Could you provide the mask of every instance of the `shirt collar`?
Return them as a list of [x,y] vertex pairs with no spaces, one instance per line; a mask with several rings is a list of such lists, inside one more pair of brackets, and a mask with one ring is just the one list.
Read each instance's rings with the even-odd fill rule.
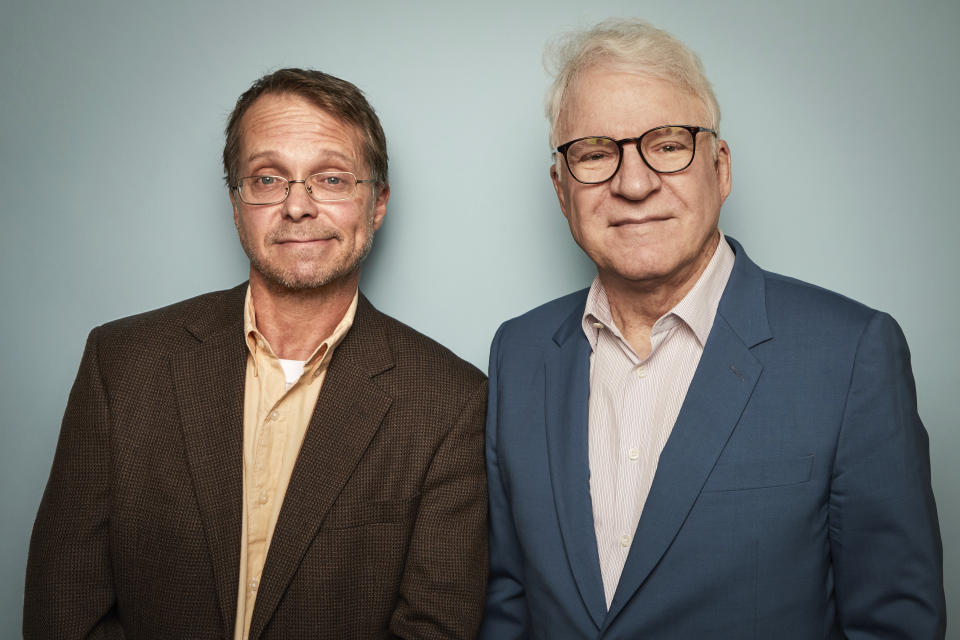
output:
[[735,255],[721,230],[718,245],[705,270],[688,294],[670,311],[682,320],[693,330],[699,341],[702,348],[705,344],[712,328],[718,306],[735,261]]
[[[333,351],[342,341],[353,324],[358,306],[359,292],[357,289],[348,308],[331,335],[321,342],[306,360],[304,371],[316,374],[328,363]],[[255,368],[259,369],[257,362],[258,357],[278,358],[267,340],[259,331],[256,324],[256,314],[249,285],[248,284],[244,305],[244,333],[248,350],[253,357]]]
[[[735,261],[735,256],[721,230],[719,243],[703,273],[685,297],[670,310],[658,319],[650,333],[654,335],[669,330],[681,321],[689,325],[703,348],[711,330],[718,306]],[[613,319],[606,293],[598,275],[594,279],[589,291],[582,320],[582,328],[593,350],[596,350],[600,329],[606,328],[622,341],[623,337]]]
[[592,351],[596,351],[600,330],[607,327],[618,339],[624,340],[612,317],[606,292],[597,274],[594,279],[589,290],[582,320],[582,328],[591,346]]

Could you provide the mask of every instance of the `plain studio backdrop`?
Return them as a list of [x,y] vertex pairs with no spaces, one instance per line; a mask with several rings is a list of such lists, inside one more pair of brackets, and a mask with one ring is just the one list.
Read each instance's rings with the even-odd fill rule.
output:
[[921,415],[930,434],[933,480],[942,528],[948,606],[954,630],[960,614],[960,474],[957,421],[959,288],[960,10],[958,2],[839,1],[767,2],[563,0],[404,3],[399,1],[289,2],[56,2],[3,0],[0,15],[0,421],[0,514],[0,636],[13,637],[20,626],[24,570],[30,531],[53,456],[60,421],[88,330],[97,324],[245,281],[248,265],[236,238],[220,163],[225,119],[240,93],[265,72],[286,66],[315,67],[351,81],[364,90],[383,122],[390,154],[392,198],[360,285],[376,306],[440,341],[485,371],[489,342],[499,323],[551,298],[589,285],[594,269],[571,240],[548,177],[549,152],[542,104],[548,78],[541,61],[544,44],[556,34],[613,16],[639,16],[675,34],[701,55],[722,107],[721,133],[733,151],[733,191],[721,214],[721,229],[741,241],[758,265],[819,284],[889,312],[901,323],[911,347]]

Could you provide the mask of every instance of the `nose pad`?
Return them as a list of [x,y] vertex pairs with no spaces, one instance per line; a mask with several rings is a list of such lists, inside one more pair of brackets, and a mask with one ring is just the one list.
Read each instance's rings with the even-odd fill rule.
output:
[[[316,215],[314,207],[315,201],[312,196],[312,190],[304,180],[290,180],[288,187],[289,191],[287,197],[284,202],[284,214],[288,217],[295,220],[305,217],[310,217]],[[294,187],[297,183],[303,185],[306,195],[305,197],[294,193]]]
[[[639,142],[635,142],[634,144],[630,145],[633,149],[632,158],[641,165],[645,169],[654,173],[656,173],[650,168],[645,159],[641,150]],[[624,150],[624,153],[629,153],[628,151]]]

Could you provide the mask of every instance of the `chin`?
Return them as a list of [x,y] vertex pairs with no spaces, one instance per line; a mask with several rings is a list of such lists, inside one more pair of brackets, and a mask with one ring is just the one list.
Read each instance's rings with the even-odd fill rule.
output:
[[623,272],[618,274],[623,280],[638,284],[642,284],[646,283],[655,282],[663,279],[670,275],[669,272],[661,270],[633,270],[635,271]]
[[259,263],[253,265],[263,278],[271,284],[280,288],[291,292],[316,290],[350,277],[358,271],[366,255],[366,252],[349,256],[342,256],[333,264],[328,260],[317,260],[309,263],[302,261],[287,268],[280,265]]
[[667,273],[676,267],[675,261],[669,259],[654,248],[648,247],[637,248],[626,255],[615,256],[607,262],[606,268],[611,271],[629,279],[653,277]]

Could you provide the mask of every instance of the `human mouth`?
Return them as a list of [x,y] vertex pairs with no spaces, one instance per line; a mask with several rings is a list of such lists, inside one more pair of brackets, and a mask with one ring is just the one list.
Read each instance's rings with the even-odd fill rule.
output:
[[661,216],[655,215],[636,218],[628,218],[616,219],[610,222],[608,226],[615,227],[623,227],[640,226],[668,220],[672,216],[664,215]]
[[336,233],[328,232],[314,235],[304,236],[297,235],[295,236],[279,236],[271,239],[273,244],[292,246],[297,246],[324,243],[333,240],[339,240],[340,236]]

